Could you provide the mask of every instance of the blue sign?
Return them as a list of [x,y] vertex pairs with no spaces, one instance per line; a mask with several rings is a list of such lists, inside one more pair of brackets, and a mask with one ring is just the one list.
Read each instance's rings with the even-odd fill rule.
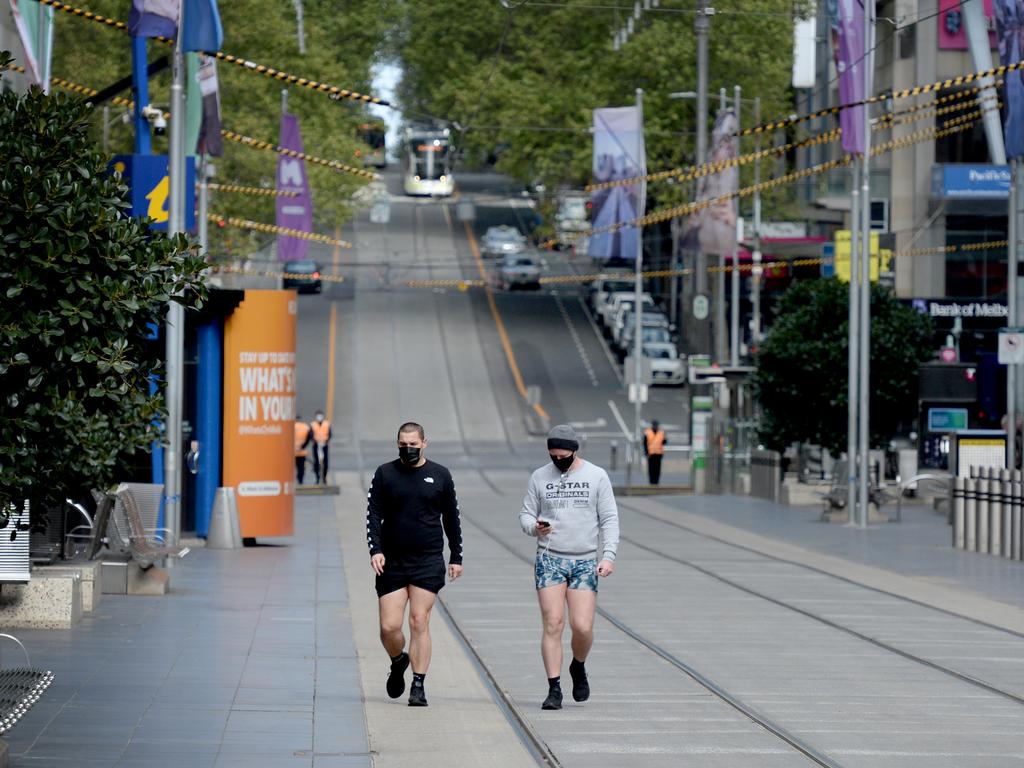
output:
[[[168,160],[167,155],[146,155],[115,155],[110,167],[121,174],[131,191],[132,216],[152,218],[151,229],[158,231],[167,231],[169,213],[168,209],[169,193]],[[195,188],[196,178],[194,157],[185,157],[186,174],[185,185],[185,230],[193,230],[195,226]]]
[[968,164],[945,164],[934,168],[933,187],[933,196],[948,199],[1008,199],[1011,177],[1009,166],[989,164],[980,165]]
[[822,252],[821,277],[831,277],[835,275],[835,265],[834,261],[835,253],[835,245],[834,241],[822,243]]
[[941,432],[962,431],[968,429],[968,413],[966,408],[928,408],[928,432]]

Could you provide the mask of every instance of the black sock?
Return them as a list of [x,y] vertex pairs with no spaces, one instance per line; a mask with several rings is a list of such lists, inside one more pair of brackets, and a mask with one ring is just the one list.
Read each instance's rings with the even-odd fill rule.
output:
[[405,655],[405,651],[401,651],[398,655],[390,657],[393,664],[394,663],[400,661]]
[[423,687],[425,679],[426,673],[413,673],[413,677],[412,684],[414,686]]
[[548,678],[549,685],[549,689],[560,688],[560,676]]
[[585,662],[579,660],[574,657],[573,657],[571,665],[577,667],[577,668],[581,668],[584,666]]

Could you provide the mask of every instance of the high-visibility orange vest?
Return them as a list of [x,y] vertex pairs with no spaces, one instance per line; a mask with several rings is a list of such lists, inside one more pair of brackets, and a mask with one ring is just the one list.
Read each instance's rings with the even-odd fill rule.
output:
[[330,421],[325,419],[321,422],[312,421],[311,426],[315,442],[320,445],[326,445],[330,438],[330,430],[331,426]]
[[646,428],[644,434],[646,439],[647,451],[648,455],[661,455],[664,453],[665,433],[660,429],[656,432],[650,428]]
[[304,446],[305,446],[310,434],[310,425],[300,422],[295,422],[294,428],[295,454],[296,457],[305,457],[308,453]]

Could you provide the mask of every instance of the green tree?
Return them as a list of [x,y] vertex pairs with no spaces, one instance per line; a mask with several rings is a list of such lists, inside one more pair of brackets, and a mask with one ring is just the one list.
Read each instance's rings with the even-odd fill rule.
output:
[[[155,423],[163,416],[162,397],[149,394],[150,377],[161,372],[161,351],[149,338],[151,325],[160,323],[169,299],[191,307],[203,299],[202,260],[181,236],[173,239],[151,233],[144,221],[129,217],[127,189],[112,175],[89,135],[90,108],[63,94],[49,97],[34,89],[22,97],[10,91],[0,94],[0,291],[4,297],[0,310],[0,505],[31,498],[35,509],[58,506],[68,495],[109,484],[132,456],[159,437]],[[0,67],[9,59],[0,53]]]
[[[796,282],[781,299],[775,321],[758,354],[754,385],[763,413],[761,437],[767,446],[780,450],[797,441],[819,444],[838,455],[845,450],[848,412],[848,285],[834,278]],[[888,289],[873,284],[871,294],[870,441],[873,446],[885,445],[899,423],[915,412],[919,364],[933,357],[931,318],[898,301]]]
[[[442,6],[429,0],[400,0],[401,21],[391,42],[393,55],[401,61],[404,73],[399,96],[408,117],[436,115],[456,122],[461,127],[460,146],[472,160],[497,153],[497,169],[524,181],[542,181],[551,189],[563,184],[582,187],[591,176],[591,111],[596,107],[633,105],[636,87],[643,88],[648,164],[653,171],[692,163],[695,149],[695,103],[669,99],[670,92],[695,90],[697,77],[693,14],[678,6],[644,14],[632,39],[618,52],[612,50],[612,32],[624,24],[632,3],[618,10],[596,11],[588,0],[567,0],[563,5],[514,3],[511,12],[496,2],[451,0]],[[709,41],[709,83],[714,111],[718,89],[741,85],[745,97],[761,95],[764,119],[790,112],[793,18],[803,12],[805,3],[749,0],[741,4],[719,9],[712,20]],[[661,182],[649,188],[650,207],[680,203],[691,191]],[[744,126],[754,123],[749,103],[744,106]],[[749,181],[751,168],[744,169],[744,181]],[[742,151],[753,151],[752,139]],[[436,55],[441,45],[446,55]]]
[[[285,0],[226,1],[218,3],[225,34],[223,50],[301,76],[371,93],[372,64],[394,21],[390,0],[354,0],[341,4],[324,0],[305,0],[306,55],[298,53],[294,4]],[[53,74],[96,89],[131,74],[129,38],[126,33],[58,12],[55,39]],[[356,102],[332,101],[324,94],[291,85],[288,106],[300,121],[307,153],[361,167],[357,152],[364,149],[355,129],[364,118],[365,108]],[[261,140],[278,141],[282,82],[221,61],[218,66],[223,127]],[[354,210],[352,194],[365,185],[367,180],[308,163],[316,230],[329,234],[347,222]],[[274,187],[277,154],[225,141],[225,156],[215,163],[219,183]],[[222,192],[211,193],[210,212],[268,223],[274,223],[275,199]],[[271,235],[210,227],[211,251],[216,257],[229,249],[244,253],[275,237]],[[115,122],[110,132],[110,153],[131,153],[133,143],[132,125]],[[150,102],[167,109],[169,100],[170,70],[150,79]],[[96,0],[88,4],[91,11],[124,21],[128,6],[123,0]],[[170,53],[171,48],[154,41],[149,44],[149,61]],[[167,137],[153,137],[153,152],[167,153]],[[93,117],[93,140],[101,140],[100,111]]]

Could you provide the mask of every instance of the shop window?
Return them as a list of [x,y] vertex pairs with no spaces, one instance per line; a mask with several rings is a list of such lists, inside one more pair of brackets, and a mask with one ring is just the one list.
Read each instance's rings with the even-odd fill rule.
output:
[[[1005,296],[1007,284],[1006,249],[1002,247],[979,250],[958,250],[946,255],[946,296],[968,299],[993,299]],[[1006,217],[964,216],[946,216],[946,244],[959,246],[1003,240],[1007,237]]]
[[[956,132],[935,140],[935,162],[940,163],[989,163],[988,147],[982,122],[977,120],[969,129]],[[935,127],[940,130],[944,128],[948,122],[977,109],[977,101],[972,99],[969,106],[964,101],[964,109],[935,116]],[[937,96],[942,97],[955,94],[958,90],[950,89],[938,92]],[[954,104],[960,104],[954,100]]]

